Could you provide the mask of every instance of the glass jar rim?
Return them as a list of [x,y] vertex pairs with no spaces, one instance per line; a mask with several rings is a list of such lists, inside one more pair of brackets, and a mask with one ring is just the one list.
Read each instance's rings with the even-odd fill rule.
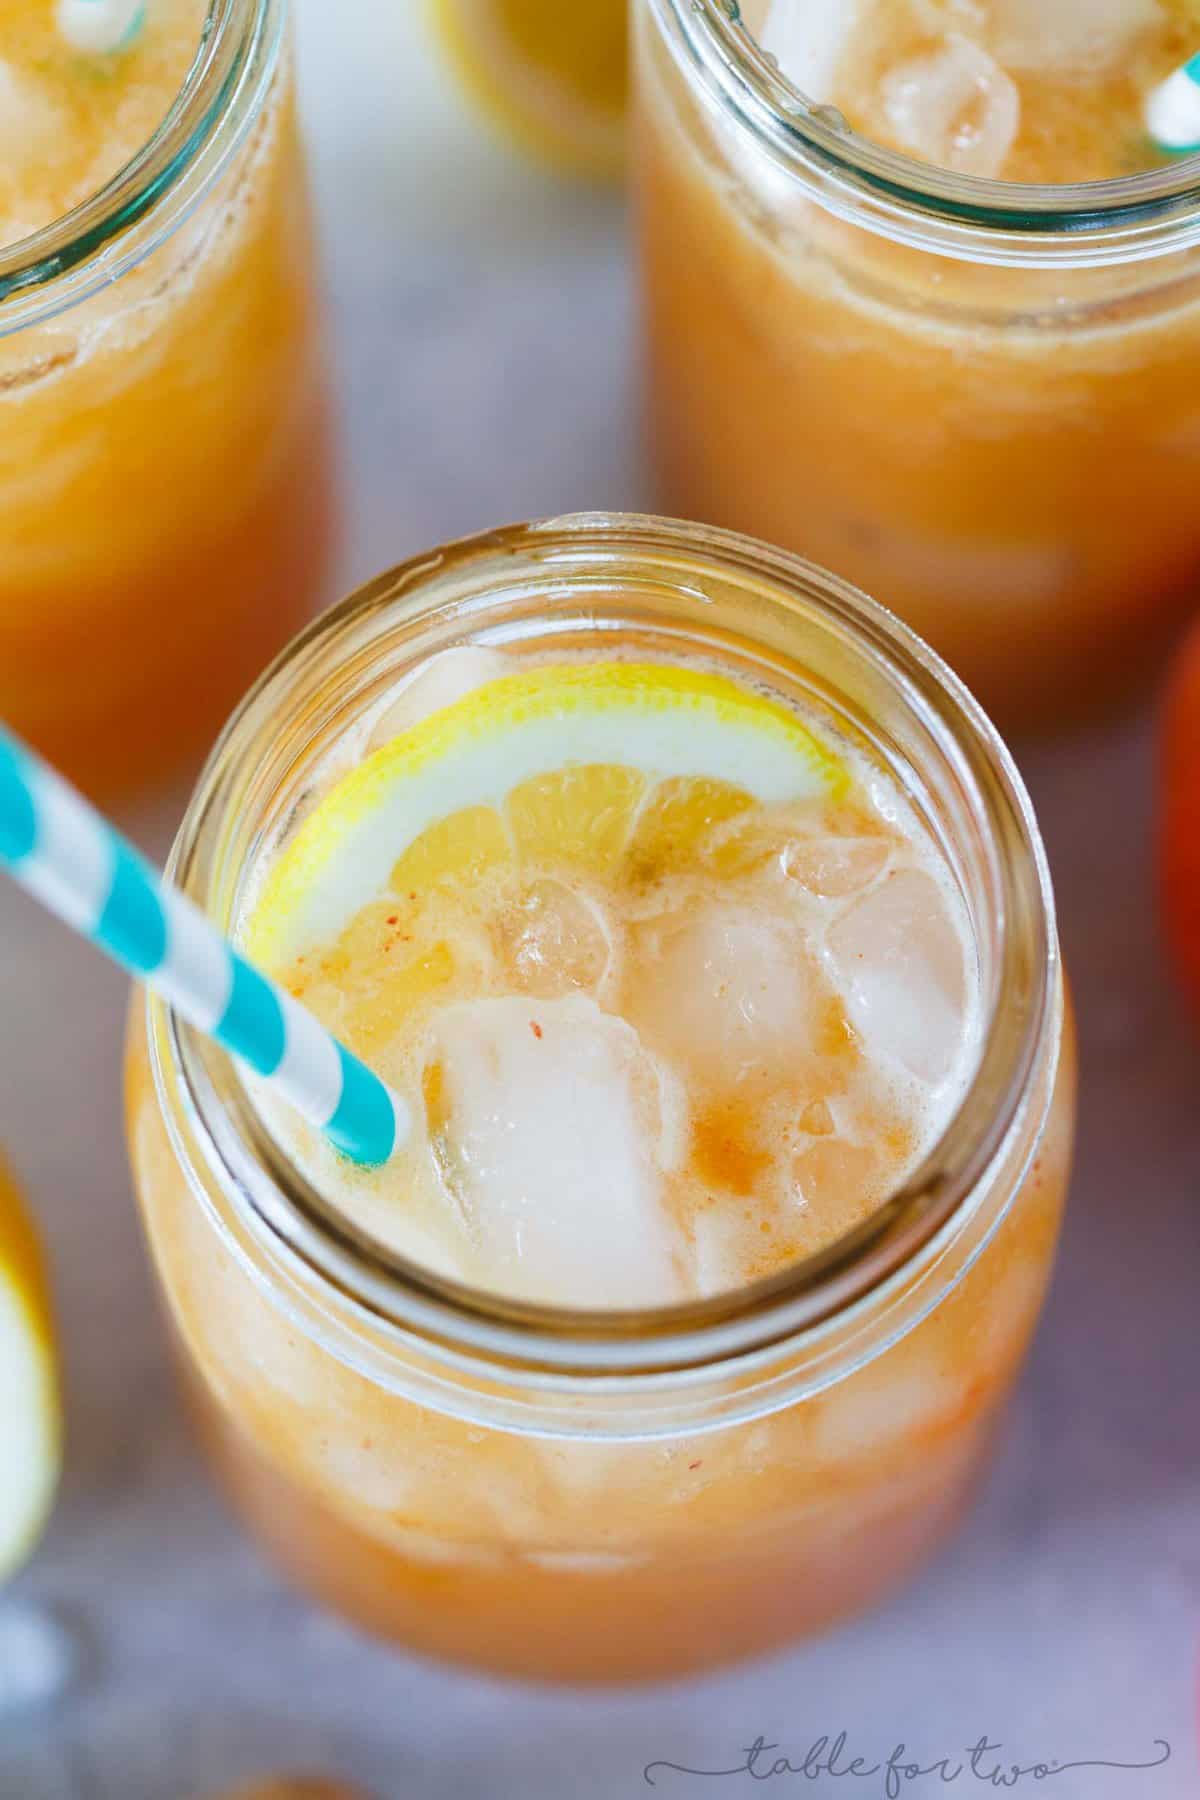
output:
[[221,175],[257,116],[278,59],[283,23],[283,0],[209,0],[200,40],[180,89],[151,137],[98,189],[57,220],[0,249],[0,336],[42,321],[82,301],[132,268],[176,228]]
[[910,246],[961,259],[1010,266],[1096,266],[1139,261],[1177,251],[1200,241],[1200,152],[1127,176],[1069,184],[1024,184],[956,173],[890,150],[853,131],[834,107],[810,101],[784,75],[747,28],[739,0],[645,0],[713,104],[730,114],[776,164],[810,189],[828,210]]
[[511,1368],[600,1377],[660,1376],[768,1351],[846,1312],[910,1268],[927,1249],[954,1235],[1016,1128],[1057,1015],[1060,997],[1052,889],[1031,803],[1007,749],[964,686],[906,626],[850,585],[797,557],[733,533],[636,515],[579,514],[482,534],[412,559],[360,588],[312,624],[275,662],[234,713],[196,787],[168,863],[169,874],[226,926],[240,875],[214,848],[223,820],[235,816],[251,850],[262,841],[251,798],[234,773],[252,768],[254,783],[269,783],[257,734],[275,732],[285,707],[304,716],[313,742],[313,695],[328,695],[330,653],[361,671],[370,661],[370,631],[395,626],[426,640],[435,620],[452,640],[488,641],[479,626],[486,603],[525,565],[524,588],[545,606],[551,593],[617,588],[621,577],[603,574],[607,557],[662,581],[704,571],[725,583],[742,582],[780,612],[822,617],[889,678],[978,806],[993,854],[999,958],[978,1068],[965,1096],[921,1165],[871,1217],[827,1249],[764,1279],[710,1298],[645,1310],[597,1312],[520,1302],[437,1276],[370,1238],[312,1187],[265,1128],[231,1062],[151,996],[147,1000],[154,1081],[175,1150],[194,1190],[214,1178],[274,1246],[368,1315],[450,1355],[483,1356]]

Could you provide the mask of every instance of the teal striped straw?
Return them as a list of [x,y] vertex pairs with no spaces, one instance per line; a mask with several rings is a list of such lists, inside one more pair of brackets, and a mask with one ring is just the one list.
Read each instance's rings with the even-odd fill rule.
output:
[[1200,151],[1200,52],[1149,93],[1146,104],[1146,122],[1151,137],[1159,148],[1173,155],[1186,155]]
[[138,38],[146,23],[146,0],[57,0],[57,22],[60,33],[71,48],[90,55],[109,55],[127,48]]
[[322,1027],[312,1014],[240,956],[188,898],[170,885],[64,780],[0,726],[0,865],[52,912],[164,998],[182,1017],[244,1061],[354,1162],[372,1167],[385,1163],[412,1128],[405,1103]]

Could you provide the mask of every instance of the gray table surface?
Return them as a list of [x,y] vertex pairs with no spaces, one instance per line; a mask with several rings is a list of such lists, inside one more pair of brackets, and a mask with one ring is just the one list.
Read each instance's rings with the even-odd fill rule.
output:
[[[937,1567],[888,1608],[821,1642],[723,1676],[651,1691],[587,1695],[519,1689],[423,1665],[365,1642],[288,1591],[228,1521],[180,1417],[130,1195],[117,1109],[124,983],[10,890],[0,890],[0,1135],[31,1191],[51,1246],[65,1339],[70,1446],[59,1508],[40,1554],[3,1603],[56,1607],[85,1651],[75,1684],[51,1709],[0,1722],[2,1800],[194,1800],[257,1773],[294,1765],[335,1770],[387,1800],[607,1800],[642,1792],[649,1760],[721,1769],[761,1734],[797,1762],[819,1734],[847,1730],[855,1752],[875,1758],[903,1739],[924,1764],[988,1735],[1018,1761],[1146,1760],[1165,1738],[1173,1758],[1151,1773],[1082,1767],[1020,1786],[1064,1800],[1179,1800],[1197,1793],[1197,1651],[1200,1640],[1200,1451],[1196,1290],[1200,1279],[1200,1049],[1163,961],[1151,879],[1153,730],[1144,716],[1022,759],[1046,830],[1079,1005],[1083,1058],[1082,1137],[1069,1226],[1048,1312],[981,1505]],[[462,116],[418,41],[414,0],[300,0],[301,69],[340,370],[350,522],[339,588],[450,534],[560,508],[635,505],[645,496],[631,442],[630,282],[618,203],[556,186],[509,158]],[[161,854],[182,801],[180,792],[129,816],[130,829]],[[752,1780],[664,1774],[657,1791],[685,1797],[750,1792]],[[876,1795],[879,1781],[779,1776],[767,1791]],[[947,1788],[930,1777],[904,1786],[916,1798]],[[993,1791],[966,1774],[949,1792]]]

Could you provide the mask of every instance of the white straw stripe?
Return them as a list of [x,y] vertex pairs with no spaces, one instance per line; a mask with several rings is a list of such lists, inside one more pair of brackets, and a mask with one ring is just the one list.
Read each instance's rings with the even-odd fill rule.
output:
[[75,792],[0,726],[0,861],[20,883],[117,961],[162,994],[187,1019],[240,1058],[327,1134],[339,1152],[367,1166],[383,1165],[412,1126],[408,1109],[365,1064],[331,1038],[316,1018],[234,951],[186,898],[175,891]]
[[1194,150],[1200,142],[1200,87],[1190,65],[1175,72],[1148,96],[1146,103],[1146,122],[1151,135],[1164,149],[1178,151]]
[[224,1016],[232,987],[233,966],[226,947],[195,908],[181,896],[164,887],[162,894],[167,925],[167,956],[155,979],[164,993],[178,1003],[186,997],[188,1018],[201,1032],[211,1032]]
[[57,15],[58,28],[67,43],[81,52],[97,55],[109,54],[130,44],[141,30],[145,20],[145,0],[58,0]]
[[77,800],[70,789],[47,768],[34,768],[30,782],[39,820],[37,848],[22,866],[22,880],[29,889],[73,928],[89,935],[95,930],[104,911],[112,885],[114,866],[114,847],[110,833],[100,824],[86,818],[81,826]]
[[340,1059],[334,1042],[311,1014],[290,995],[281,991],[280,996],[286,1027],[286,1044],[284,1056],[274,1079],[287,1093],[293,1104],[318,1128],[326,1126],[337,1110],[342,1096],[342,1073]]

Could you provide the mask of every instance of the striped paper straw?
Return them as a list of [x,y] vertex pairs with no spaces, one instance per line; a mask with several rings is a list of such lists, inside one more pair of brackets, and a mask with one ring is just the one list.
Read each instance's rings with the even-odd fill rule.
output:
[[1151,137],[1161,149],[1176,155],[1188,154],[1200,150],[1200,52],[1150,93],[1146,103],[1146,121]]
[[356,1163],[373,1166],[385,1163],[412,1127],[406,1104],[323,1028],[313,1015],[240,956],[185,896],[170,886],[58,775],[0,727],[0,863],[47,908],[161,995],[190,1023],[239,1057]]
[[129,47],[140,34],[146,23],[146,8],[144,0],[58,0],[57,21],[60,34],[71,47],[86,54],[106,55]]

